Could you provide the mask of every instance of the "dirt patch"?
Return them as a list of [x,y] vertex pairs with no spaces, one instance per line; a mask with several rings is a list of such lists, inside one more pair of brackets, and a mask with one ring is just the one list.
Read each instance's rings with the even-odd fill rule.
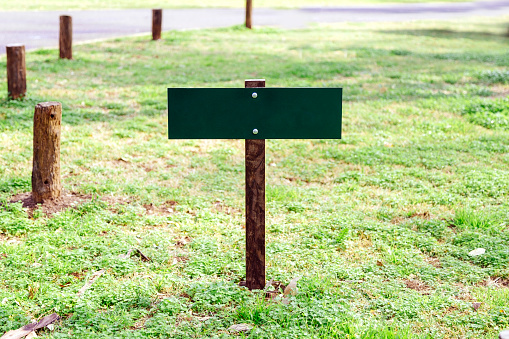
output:
[[68,274],[72,276],[74,277],[79,280],[80,280],[85,276],[88,271],[84,271],[80,272],[72,272]]
[[507,86],[495,86],[491,88],[493,92],[493,95],[489,97],[494,98],[504,98],[509,96],[509,87]]
[[224,203],[220,201],[216,201],[215,203],[214,201],[214,209],[218,212],[224,213],[229,215],[242,213],[242,210],[229,206],[225,205]]
[[428,285],[421,281],[417,280],[405,280],[404,282],[407,288],[415,290],[421,293],[422,294],[429,294],[429,293],[431,289]]
[[184,263],[190,260],[189,259],[187,256],[186,256],[179,256],[174,259],[178,262],[182,262]]
[[10,202],[13,203],[21,202],[23,207],[23,208],[27,208],[27,213],[31,218],[35,210],[40,209],[48,216],[55,214],[68,208],[73,208],[84,202],[89,201],[93,198],[91,196],[73,192],[68,192],[64,191],[61,197],[53,199],[49,199],[45,201],[41,204],[37,204],[33,199],[31,192],[23,193],[17,195],[11,198]]
[[398,224],[403,222],[409,219],[413,219],[416,218],[421,219],[430,220],[432,217],[430,213],[426,211],[426,212],[413,213],[412,215],[405,217],[401,216],[393,218],[391,221],[392,224]]
[[132,202],[129,197],[120,197],[111,195],[101,196],[101,201],[103,201],[107,203],[108,205],[113,206],[117,204],[124,205],[129,204]]
[[469,292],[462,292],[455,296],[456,299],[468,302],[471,302],[475,300]]
[[184,298],[185,298],[191,301],[193,300],[191,298],[190,295],[185,292],[183,292],[178,296]]
[[442,267],[441,263],[439,259],[434,257],[428,257],[424,260],[427,260],[425,261],[434,267],[437,268],[442,268]]
[[145,209],[147,214],[151,215],[154,214],[159,214],[166,215],[174,213],[174,208],[178,203],[175,201],[168,201],[163,204],[159,206],[155,206],[154,204],[144,204],[143,206]]
[[181,248],[185,246],[191,242],[192,240],[191,238],[186,236],[178,240],[175,244],[176,247]]
[[482,286],[498,288],[509,288],[509,280],[508,278],[496,277],[491,277],[486,280],[480,283],[479,285]]

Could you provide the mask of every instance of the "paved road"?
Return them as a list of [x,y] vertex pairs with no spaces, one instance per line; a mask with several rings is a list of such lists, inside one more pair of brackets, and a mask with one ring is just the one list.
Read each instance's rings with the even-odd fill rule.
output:
[[[151,10],[131,10],[68,11],[0,12],[0,54],[5,54],[5,45],[13,43],[23,43],[28,50],[44,47],[58,47],[58,37],[59,15],[66,14],[73,16],[74,43],[138,34],[149,33],[151,29]],[[474,2],[456,3],[352,6],[320,8],[311,7],[291,10],[255,9],[253,15],[254,26],[277,26],[285,28],[300,28],[316,22],[326,23],[355,21],[359,22],[425,20],[441,20],[472,16],[496,16],[509,15],[509,0],[491,0]],[[219,9],[168,9],[163,12],[163,30],[223,27],[244,23],[244,9]]]

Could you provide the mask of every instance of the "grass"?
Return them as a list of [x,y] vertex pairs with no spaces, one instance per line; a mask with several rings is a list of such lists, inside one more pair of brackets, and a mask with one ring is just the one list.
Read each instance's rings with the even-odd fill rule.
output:
[[[439,22],[338,24],[291,31],[267,28],[250,31],[240,28],[165,33],[162,41],[153,42],[146,36],[75,46],[74,61],[59,60],[55,49],[27,53],[28,96],[24,101],[0,101],[0,334],[55,311],[62,317],[55,330],[38,333],[45,338],[149,338],[234,337],[227,329],[233,324],[248,323],[255,327],[246,337],[261,338],[494,338],[501,329],[509,327],[508,283],[509,271],[509,128],[505,123],[487,124],[484,118],[495,114],[499,122],[508,117],[506,73],[509,65],[505,18]],[[170,141],[166,139],[166,87],[242,87],[245,78],[266,78],[268,86],[344,87],[343,140],[268,140],[267,145],[267,277],[286,282],[300,275],[299,290],[288,305],[266,299],[236,286],[244,277],[244,203],[243,140],[196,140]],[[30,191],[33,107],[37,102],[59,100],[64,106],[62,138],[62,172],[65,189],[94,197],[91,201],[50,216],[38,211],[30,219],[19,204],[5,204],[14,194]],[[94,272],[104,268],[107,272],[79,299],[76,294]],[[120,257],[132,248],[140,248],[152,261]],[[474,257],[467,254],[478,247],[486,248],[486,254]],[[0,93],[6,93],[5,74],[0,77]],[[475,301],[483,302],[476,312],[471,305]],[[5,68],[5,57],[0,58],[0,68]]]
[[[159,0],[149,0],[145,1],[135,0],[107,1],[93,0],[26,0],[20,3],[9,1],[4,1],[0,2],[0,10],[76,10],[99,9],[143,8],[185,8],[222,7],[241,8],[245,6],[245,0],[175,0],[168,2],[163,2]],[[256,7],[275,8],[295,8],[309,6],[337,6],[367,4],[387,4],[404,3],[427,2],[463,2],[472,0],[375,0],[362,0],[358,1],[348,0],[257,0],[253,2]]]

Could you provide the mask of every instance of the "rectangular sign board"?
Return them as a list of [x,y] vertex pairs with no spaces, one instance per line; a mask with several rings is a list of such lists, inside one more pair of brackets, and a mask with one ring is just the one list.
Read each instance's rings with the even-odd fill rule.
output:
[[169,139],[341,139],[342,104],[342,88],[168,88],[168,119]]

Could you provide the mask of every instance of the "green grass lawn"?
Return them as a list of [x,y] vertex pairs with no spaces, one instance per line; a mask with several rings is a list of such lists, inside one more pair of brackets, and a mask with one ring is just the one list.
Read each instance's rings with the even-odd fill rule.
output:
[[[39,332],[43,338],[168,338],[235,337],[227,330],[232,324],[247,323],[255,326],[247,336],[254,338],[495,338],[500,330],[509,327],[509,57],[506,18],[417,23],[338,24],[291,31],[268,28],[249,30],[239,27],[211,30],[163,33],[164,40],[153,42],[146,36],[75,46],[73,61],[59,60],[55,49],[27,53],[28,97],[23,101],[0,100],[0,334],[56,311],[62,318],[53,331]],[[344,87],[343,140],[267,140],[267,278],[287,282],[299,275],[298,292],[287,306],[236,286],[244,277],[244,149],[242,140],[167,140],[166,87],[243,87],[243,80],[265,77],[268,87]],[[38,211],[30,218],[20,204],[7,203],[16,194],[30,191],[33,111],[37,102],[57,100],[64,104],[61,159],[64,189],[92,197],[89,201],[51,216]],[[107,270],[80,299],[76,294],[94,272]],[[120,257],[132,248],[138,248],[152,260]],[[7,96],[5,73],[0,73],[0,94]],[[486,254],[473,257],[467,254],[477,248],[486,248]],[[5,56],[1,56],[0,68],[6,69]],[[482,303],[477,312],[472,306],[473,301]]]
[[[132,8],[175,8],[198,7],[227,7],[240,8],[245,6],[245,0],[174,0],[170,1],[150,0],[141,1],[139,0],[126,0],[114,1],[92,0],[26,0],[19,2],[4,0],[0,2],[0,10],[63,10],[76,9],[80,10],[93,9],[109,9]],[[405,3],[428,2],[466,2],[472,0],[357,0],[258,0],[254,0],[253,4],[257,7],[282,8],[294,8],[308,6],[337,6],[367,4],[386,4]]]

